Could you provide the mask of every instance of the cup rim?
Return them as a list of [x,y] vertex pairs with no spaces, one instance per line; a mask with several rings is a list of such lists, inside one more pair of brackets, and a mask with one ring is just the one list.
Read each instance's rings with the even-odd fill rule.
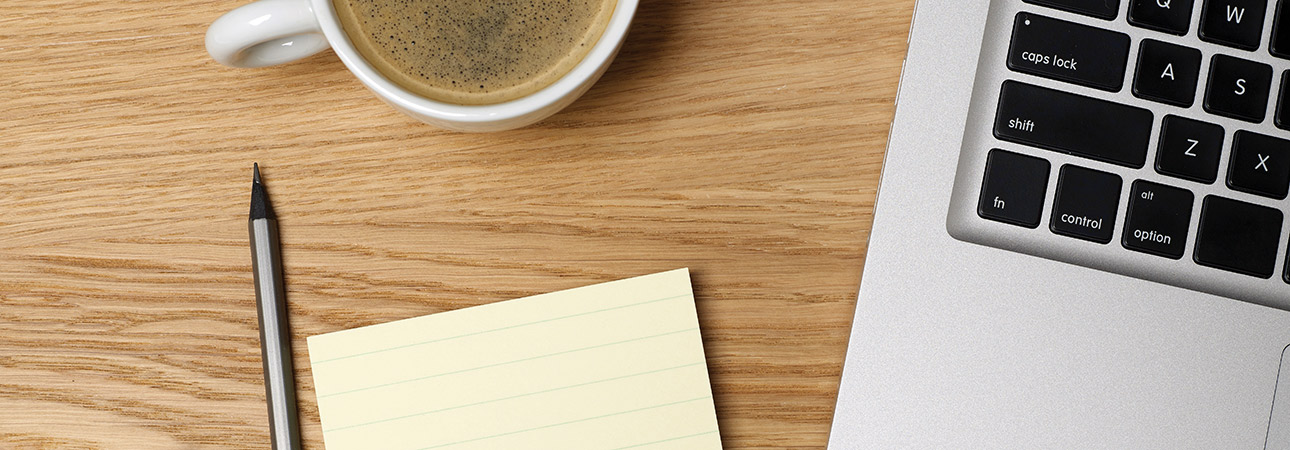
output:
[[363,59],[340,25],[332,0],[312,0],[316,17],[324,35],[342,62],[366,86],[383,99],[411,112],[448,121],[466,123],[485,123],[512,120],[538,111],[577,93],[580,86],[587,80],[596,76],[601,68],[612,59],[625,36],[636,12],[639,0],[616,0],[614,12],[601,36],[584,58],[567,73],[553,83],[535,92],[515,100],[487,105],[461,105],[435,101],[411,92],[386,78]]

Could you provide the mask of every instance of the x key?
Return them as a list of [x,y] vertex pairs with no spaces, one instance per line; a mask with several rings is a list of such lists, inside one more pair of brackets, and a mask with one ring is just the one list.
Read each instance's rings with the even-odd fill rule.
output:
[[1237,131],[1234,138],[1232,158],[1229,165],[1227,184],[1233,189],[1277,199],[1285,199],[1290,188],[1290,141],[1247,131]]

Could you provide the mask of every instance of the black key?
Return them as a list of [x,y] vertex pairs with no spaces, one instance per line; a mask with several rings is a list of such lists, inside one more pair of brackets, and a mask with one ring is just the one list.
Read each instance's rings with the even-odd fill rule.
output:
[[1232,189],[1278,199],[1285,199],[1290,188],[1290,141],[1242,130],[1235,133],[1232,154],[1229,166],[1227,185]]
[[1284,267],[1283,279],[1286,283],[1290,283],[1290,249],[1288,249],[1287,254],[1287,262]]
[[1050,225],[1050,229],[1055,233],[1105,244],[1112,240],[1122,181],[1120,176],[1067,164],[1061,168]]
[[1259,123],[1265,118],[1273,68],[1269,65],[1223,55],[1214,55],[1211,60],[1211,66],[1204,104],[1205,110],[1214,114]]
[[1186,244],[1194,197],[1190,191],[1141,180],[1137,180],[1132,186],[1130,193],[1126,224],[1122,237],[1122,244],[1125,248],[1179,260],[1183,256]]
[[993,149],[988,155],[984,180],[977,213],[984,218],[1035,229],[1039,223],[1046,196],[1050,165],[1048,161],[1042,159],[997,149]]
[[1269,45],[1269,49],[1271,54],[1278,57],[1290,59],[1290,7],[1287,6],[1287,2],[1283,0],[1279,2],[1275,13],[1272,34]]
[[1131,0],[1129,5],[1128,20],[1133,25],[1158,31],[1180,35],[1184,35],[1188,32],[1191,19],[1193,0]]
[[1201,15],[1199,34],[1202,40],[1251,51],[1257,49],[1261,40],[1264,17],[1266,10],[1266,0],[1205,0]]
[[1183,107],[1189,107],[1193,104],[1198,81],[1201,62],[1201,54],[1200,50],[1148,39],[1141,42],[1133,88],[1134,94],[1138,97]]
[[1119,0],[1025,0],[1026,2],[1099,18],[1109,20],[1113,20],[1118,14],[1119,4]]
[[1287,262],[1284,267],[1283,279],[1286,283],[1290,283],[1290,249],[1288,249],[1287,254]]
[[1144,165],[1154,119],[1152,113],[1148,110],[1012,81],[1005,81],[1002,86],[994,131],[996,138],[1140,169]]
[[1274,271],[1279,244],[1283,217],[1280,210],[1211,195],[1206,197],[1203,203],[1193,259],[1199,264],[1262,278],[1270,278]]
[[1275,109],[1275,117],[1274,121],[1277,127],[1290,131],[1290,70],[1283,72],[1280,85],[1280,92]]
[[1007,65],[1012,70],[1114,92],[1120,91],[1123,83],[1131,39],[1125,34],[1023,12],[1016,15]]
[[1224,130],[1221,126],[1171,115],[1163,119],[1156,163],[1156,170],[1162,174],[1208,184],[1216,182],[1224,138]]

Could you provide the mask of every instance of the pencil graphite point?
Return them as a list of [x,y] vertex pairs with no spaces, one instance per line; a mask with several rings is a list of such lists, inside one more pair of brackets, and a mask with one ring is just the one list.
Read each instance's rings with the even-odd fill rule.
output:
[[264,219],[277,219],[269,202],[268,195],[262,182],[257,162],[253,167],[253,178],[250,215],[251,220]]

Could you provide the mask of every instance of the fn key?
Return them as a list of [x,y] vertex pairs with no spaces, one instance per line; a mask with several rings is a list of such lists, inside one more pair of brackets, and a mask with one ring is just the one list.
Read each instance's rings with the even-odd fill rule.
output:
[[983,218],[1035,229],[1039,223],[1045,201],[1050,165],[1046,160],[997,149],[990,151],[987,161],[984,180],[978,207],[978,214]]

